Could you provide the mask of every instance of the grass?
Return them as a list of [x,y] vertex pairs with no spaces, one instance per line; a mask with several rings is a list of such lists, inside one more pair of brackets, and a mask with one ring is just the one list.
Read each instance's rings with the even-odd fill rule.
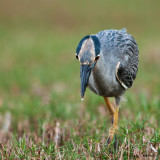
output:
[[[131,159],[150,158],[157,159],[160,154],[160,99],[159,94],[160,88],[159,77],[159,54],[160,50],[159,43],[159,31],[160,23],[158,20],[159,16],[159,2],[139,1],[132,2],[125,0],[121,2],[102,1],[100,2],[92,1],[92,8],[90,5],[91,1],[83,2],[75,2],[71,0],[63,3],[56,1],[52,2],[47,0],[45,4],[42,0],[38,3],[22,2],[15,0],[14,3],[8,1],[0,2],[0,57],[0,136],[0,158],[3,159]],[[95,33],[101,30],[109,28],[122,28],[126,27],[131,34],[135,37],[139,45],[140,55],[140,62],[139,71],[133,87],[126,92],[125,97],[126,101],[122,101],[120,109],[117,136],[118,142],[116,151],[114,147],[114,139],[109,149],[106,149],[106,144],[110,120],[102,97],[99,97],[87,90],[84,101],[80,102],[80,89],[79,64],[75,57],[75,49],[80,39],[85,35]],[[113,103],[115,99],[111,99]]]

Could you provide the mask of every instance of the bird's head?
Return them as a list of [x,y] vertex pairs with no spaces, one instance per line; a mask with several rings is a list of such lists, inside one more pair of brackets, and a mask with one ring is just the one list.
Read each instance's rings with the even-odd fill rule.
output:
[[76,57],[79,61],[81,65],[80,71],[81,83],[81,95],[82,101],[83,99],[88,82],[91,71],[95,66],[100,57],[100,42],[98,38],[96,36],[92,35],[87,35],[89,36],[86,36],[80,41],[76,50]]

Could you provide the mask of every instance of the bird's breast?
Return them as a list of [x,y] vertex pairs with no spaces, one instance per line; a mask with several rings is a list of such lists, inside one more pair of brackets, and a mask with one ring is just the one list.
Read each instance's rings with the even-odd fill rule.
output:
[[107,97],[112,97],[116,95],[120,95],[123,89],[121,87],[116,79],[115,74],[115,67],[117,67],[110,64],[106,64],[102,59],[101,61],[99,60],[96,65],[92,70],[89,78],[88,85],[88,86],[92,92],[93,91],[96,94]]

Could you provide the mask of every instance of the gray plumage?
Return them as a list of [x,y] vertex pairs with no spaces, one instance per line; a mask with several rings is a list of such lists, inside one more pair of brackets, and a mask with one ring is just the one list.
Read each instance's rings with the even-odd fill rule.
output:
[[[131,87],[136,76],[138,69],[139,57],[139,53],[138,48],[136,42],[132,36],[126,32],[126,29],[119,30],[115,30],[111,29],[112,30],[105,30],[98,33],[94,35],[88,37],[83,39],[77,48],[77,53],[76,54],[82,66],[87,64],[89,66],[93,65],[90,74],[88,81],[86,82],[91,91],[101,96],[106,97],[115,97],[117,106],[119,104],[120,98],[122,94],[126,91],[126,89]],[[98,55],[98,49],[96,45],[98,42],[95,41],[96,37],[100,44],[99,49],[100,53]],[[100,56],[99,60],[96,60],[97,56]],[[85,61],[84,63],[84,53],[85,55]],[[89,37],[92,39],[89,41]],[[82,61],[83,58],[83,63]]]

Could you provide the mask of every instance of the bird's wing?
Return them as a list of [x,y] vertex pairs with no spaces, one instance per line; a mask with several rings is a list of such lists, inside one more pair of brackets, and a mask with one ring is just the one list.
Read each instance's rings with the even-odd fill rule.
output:
[[108,57],[112,57],[112,61],[114,64],[113,60],[114,61],[117,63],[116,72],[116,77],[117,79],[124,88],[126,89],[131,87],[133,83],[133,81],[136,77],[137,72],[138,70],[139,58],[139,54],[138,47],[135,40],[131,35],[127,33],[126,29],[125,28],[121,30],[116,30],[110,29],[112,30],[106,30],[102,31],[95,35],[100,39],[102,49],[106,62],[108,61]]
[[139,53],[137,45],[133,37],[130,35],[126,33],[127,34],[122,34],[122,36],[119,40],[120,42],[119,46],[118,46],[121,52],[122,57],[123,57],[118,63],[116,69],[116,77],[117,79],[124,88],[126,89],[131,87],[136,76],[138,70],[139,58]]

